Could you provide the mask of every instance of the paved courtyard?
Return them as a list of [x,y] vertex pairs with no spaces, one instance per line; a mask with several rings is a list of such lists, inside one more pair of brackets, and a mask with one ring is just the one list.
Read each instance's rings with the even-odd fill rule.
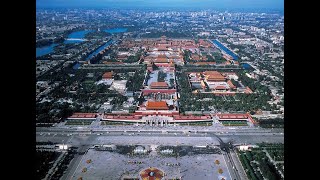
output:
[[[126,177],[134,177],[139,178],[139,172],[150,167],[156,167],[165,173],[164,179],[178,178],[181,177],[185,180],[193,180],[197,179],[206,180],[219,180],[223,178],[227,180],[231,179],[224,158],[221,154],[203,154],[179,157],[164,157],[152,152],[144,157],[133,156],[124,155],[113,152],[105,151],[97,151],[91,148],[83,157],[80,162],[79,165],[74,174],[73,179],[77,179],[81,177],[84,180],[95,180],[99,179],[108,180],[117,180]],[[222,174],[218,173],[219,169],[222,169]],[[217,159],[220,163],[218,164],[214,163]],[[89,164],[87,160],[91,161]]]

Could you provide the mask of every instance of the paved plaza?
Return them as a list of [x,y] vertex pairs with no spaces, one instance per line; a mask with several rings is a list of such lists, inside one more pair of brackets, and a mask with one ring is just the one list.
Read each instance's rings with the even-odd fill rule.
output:
[[[157,154],[151,153],[143,157],[123,155],[115,152],[103,151],[97,151],[91,148],[83,157],[74,173],[73,179],[77,179],[81,177],[85,180],[95,180],[99,179],[108,180],[116,180],[124,178],[140,178],[139,173],[144,170],[150,167],[154,167],[164,172],[165,174],[164,179],[178,178],[182,177],[182,179],[187,180],[201,179],[202,180],[219,180],[223,178],[226,180],[230,180],[230,175],[225,162],[223,155],[219,154],[203,154],[179,157],[163,157]],[[220,163],[218,164],[214,163],[217,159]],[[222,173],[219,173],[219,168]]]

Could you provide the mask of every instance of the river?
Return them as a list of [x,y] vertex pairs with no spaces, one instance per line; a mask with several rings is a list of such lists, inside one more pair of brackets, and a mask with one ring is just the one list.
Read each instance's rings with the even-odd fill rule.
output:
[[54,46],[58,45],[54,43],[49,46],[46,46],[38,48],[36,48],[36,57],[39,57],[50,53],[54,51],[53,50]]
[[101,46],[97,49],[88,55],[88,56],[85,60],[87,61],[91,59],[91,58],[99,53],[107,47],[112,43],[112,40],[109,40],[108,42]]
[[111,29],[106,29],[103,31],[113,34],[114,33],[118,33],[127,32],[127,28],[115,28]]
[[253,67],[250,67],[252,66],[247,63],[243,63],[242,65],[244,69],[253,69]]
[[[93,30],[82,30],[84,31],[79,31],[73,32],[68,35],[67,40],[64,41],[64,44],[68,44],[75,43],[83,42],[85,40],[83,40],[86,34],[90,32],[93,32]],[[78,39],[76,40],[68,40],[70,39]]]
[[235,54],[230,50],[222,44],[217,40],[215,40],[211,41],[226,53],[232,57],[233,57],[234,60],[238,60],[238,56]]

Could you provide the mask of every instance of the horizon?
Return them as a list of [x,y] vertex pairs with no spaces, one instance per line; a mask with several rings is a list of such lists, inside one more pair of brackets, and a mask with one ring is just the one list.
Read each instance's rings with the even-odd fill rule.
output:
[[159,0],[155,1],[149,0],[116,0],[118,1],[110,0],[68,0],[68,3],[64,0],[36,0],[36,9],[49,8],[111,8],[118,9],[116,8],[131,9],[149,9],[158,8],[185,9],[183,8],[191,9],[212,9],[235,10],[273,10],[284,11],[284,0],[258,0],[260,1],[252,0],[190,0]]

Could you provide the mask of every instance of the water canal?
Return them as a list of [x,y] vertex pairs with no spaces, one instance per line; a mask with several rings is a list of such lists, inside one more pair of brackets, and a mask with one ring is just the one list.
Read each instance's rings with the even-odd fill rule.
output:
[[222,44],[217,40],[213,40],[212,42],[222,50],[226,53],[232,57],[233,57],[233,59],[237,61],[238,60],[238,56],[235,54],[230,50]]
[[[83,42],[84,40],[85,35],[90,32],[93,32],[93,30],[83,30],[81,31],[76,31],[69,34],[67,38],[63,43],[65,44],[69,44]],[[54,50],[54,46],[58,45],[55,43],[54,43],[49,46],[39,47],[41,48],[36,48],[36,57],[39,57],[53,52]],[[115,28],[111,29],[106,29],[103,31],[107,32],[112,33],[110,34],[126,32],[127,30],[127,28]],[[89,57],[91,55],[90,53]]]

